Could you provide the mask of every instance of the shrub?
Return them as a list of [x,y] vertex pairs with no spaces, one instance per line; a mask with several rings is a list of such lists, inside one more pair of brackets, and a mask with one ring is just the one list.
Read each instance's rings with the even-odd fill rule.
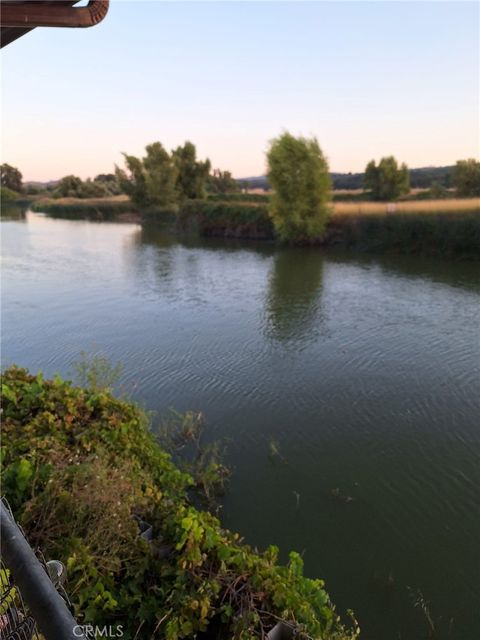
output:
[[19,198],[19,196],[18,192],[14,191],[8,187],[2,186],[0,188],[1,203],[10,203],[14,201]]
[[434,181],[431,186],[428,193],[428,197],[435,199],[441,199],[448,198],[450,195],[448,189],[437,181]]
[[[68,588],[79,622],[103,625],[122,623],[126,640],[136,637],[148,638],[158,631],[168,640],[191,637],[216,625],[222,638],[261,639],[280,617],[295,627],[302,636],[338,640],[357,637],[357,631],[345,632],[320,581],[304,578],[302,558],[292,551],[288,565],[278,566],[275,546],[260,554],[243,543],[239,535],[225,530],[211,513],[195,509],[187,497],[194,480],[178,469],[149,433],[147,416],[134,404],[116,399],[106,391],[75,387],[58,377],[46,381],[41,374],[34,376],[23,369],[11,367],[2,376],[3,423],[3,489],[32,544],[40,546],[47,557],[55,556],[67,564],[69,577]],[[139,536],[135,516],[153,526],[153,541],[149,544]]]
[[272,239],[274,235],[274,231],[271,219],[268,214],[266,206],[262,204],[235,202],[218,202],[207,200],[209,201],[191,201],[184,204],[179,214],[179,222],[185,228],[192,219],[198,228],[200,234],[207,236],[215,236]]
[[214,169],[212,173],[208,176],[207,183],[207,190],[212,193],[222,195],[230,194],[239,191],[240,188],[237,182],[229,171],[222,171],[219,169]]

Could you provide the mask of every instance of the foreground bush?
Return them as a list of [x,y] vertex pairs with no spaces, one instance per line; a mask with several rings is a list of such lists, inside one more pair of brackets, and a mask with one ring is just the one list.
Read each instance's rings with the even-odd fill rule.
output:
[[[342,629],[321,581],[303,578],[301,557],[292,551],[288,566],[278,566],[275,546],[260,554],[243,543],[238,535],[223,529],[217,519],[208,512],[196,510],[188,498],[193,479],[179,470],[149,432],[146,415],[134,404],[113,398],[108,392],[75,387],[61,379],[45,380],[40,373],[36,376],[13,366],[2,375],[3,423],[3,490],[33,545],[41,547],[47,557],[58,557],[68,565],[68,590],[80,621],[95,624],[122,624],[125,638],[187,638],[202,632],[212,632],[201,637],[260,639],[280,618],[295,626],[303,637],[341,640],[357,636]],[[149,544],[142,539],[134,516],[153,525],[153,541]]]

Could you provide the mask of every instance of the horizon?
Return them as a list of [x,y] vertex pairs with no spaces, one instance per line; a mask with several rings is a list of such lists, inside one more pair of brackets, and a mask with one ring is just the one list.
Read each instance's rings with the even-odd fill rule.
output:
[[450,166],[460,159],[479,157],[480,127],[479,114],[480,70],[478,43],[480,7],[476,2],[317,2],[307,3],[221,2],[137,2],[113,0],[106,20],[88,30],[37,29],[5,48],[2,57],[2,161],[18,167],[27,182],[55,181],[70,173],[84,178],[114,171],[114,164],[123,165],[121,152],[142,156],[145,145],[159,139],[168,151],[191,139],[201,159],[209,157],[214,168],[230,171],[238,179],[265,175],[265,151],[269,140],[288,129],[292,134],[317,137],[333,173],[362,173],[369,160],[392,155],[412,168]]
[[[61,178],[53,178],[44,180],[24,179],[23,184],[46,184],[59,182],[64,176],[59,177]],[[440,165],[442,166],[431,165],[419,167],[408,167],[408,171],[431,170],[453,167],[456,165],[452,165]],[[267,174],[263,174],[234,177],[234,179],[238,181],[255,179],[268,178]],[[343,172],[335,171],[330,168],[328,172],[332,175],[360,175],[365,173],[365,170],[354,172]],[[81,179],[95,178],[95,174],[87,177]],[[110,173],[108,172],[100,172],[103,173]]]

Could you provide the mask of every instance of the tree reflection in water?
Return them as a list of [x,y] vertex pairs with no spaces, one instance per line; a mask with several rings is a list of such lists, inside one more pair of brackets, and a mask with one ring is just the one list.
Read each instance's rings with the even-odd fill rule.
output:
[[296,348],[304,348],[308,343],[317,338],[323,324],[321,308],[321,299],[323,280],[323,256],[317,248],[282,248],[276,252],[269,280],[269,289],[266,302],[266,321],[265,325],[267,337],[276,341],[295,344]]

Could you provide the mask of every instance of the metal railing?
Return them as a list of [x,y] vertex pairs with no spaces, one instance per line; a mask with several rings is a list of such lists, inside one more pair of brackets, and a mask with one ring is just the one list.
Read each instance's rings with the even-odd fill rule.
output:
[[47,640],[86,640],[81,626],[77,624],[67,605],[68,599],[62,587],[62,579],[65,575],[65,569],[61,563],[55,560],[48,562],[41,561],[33,551],[15,520],[6,502],[0,501],[0,531],[1,553],[0,576],[0,639],[5,640],[39,640],[39,632]]

